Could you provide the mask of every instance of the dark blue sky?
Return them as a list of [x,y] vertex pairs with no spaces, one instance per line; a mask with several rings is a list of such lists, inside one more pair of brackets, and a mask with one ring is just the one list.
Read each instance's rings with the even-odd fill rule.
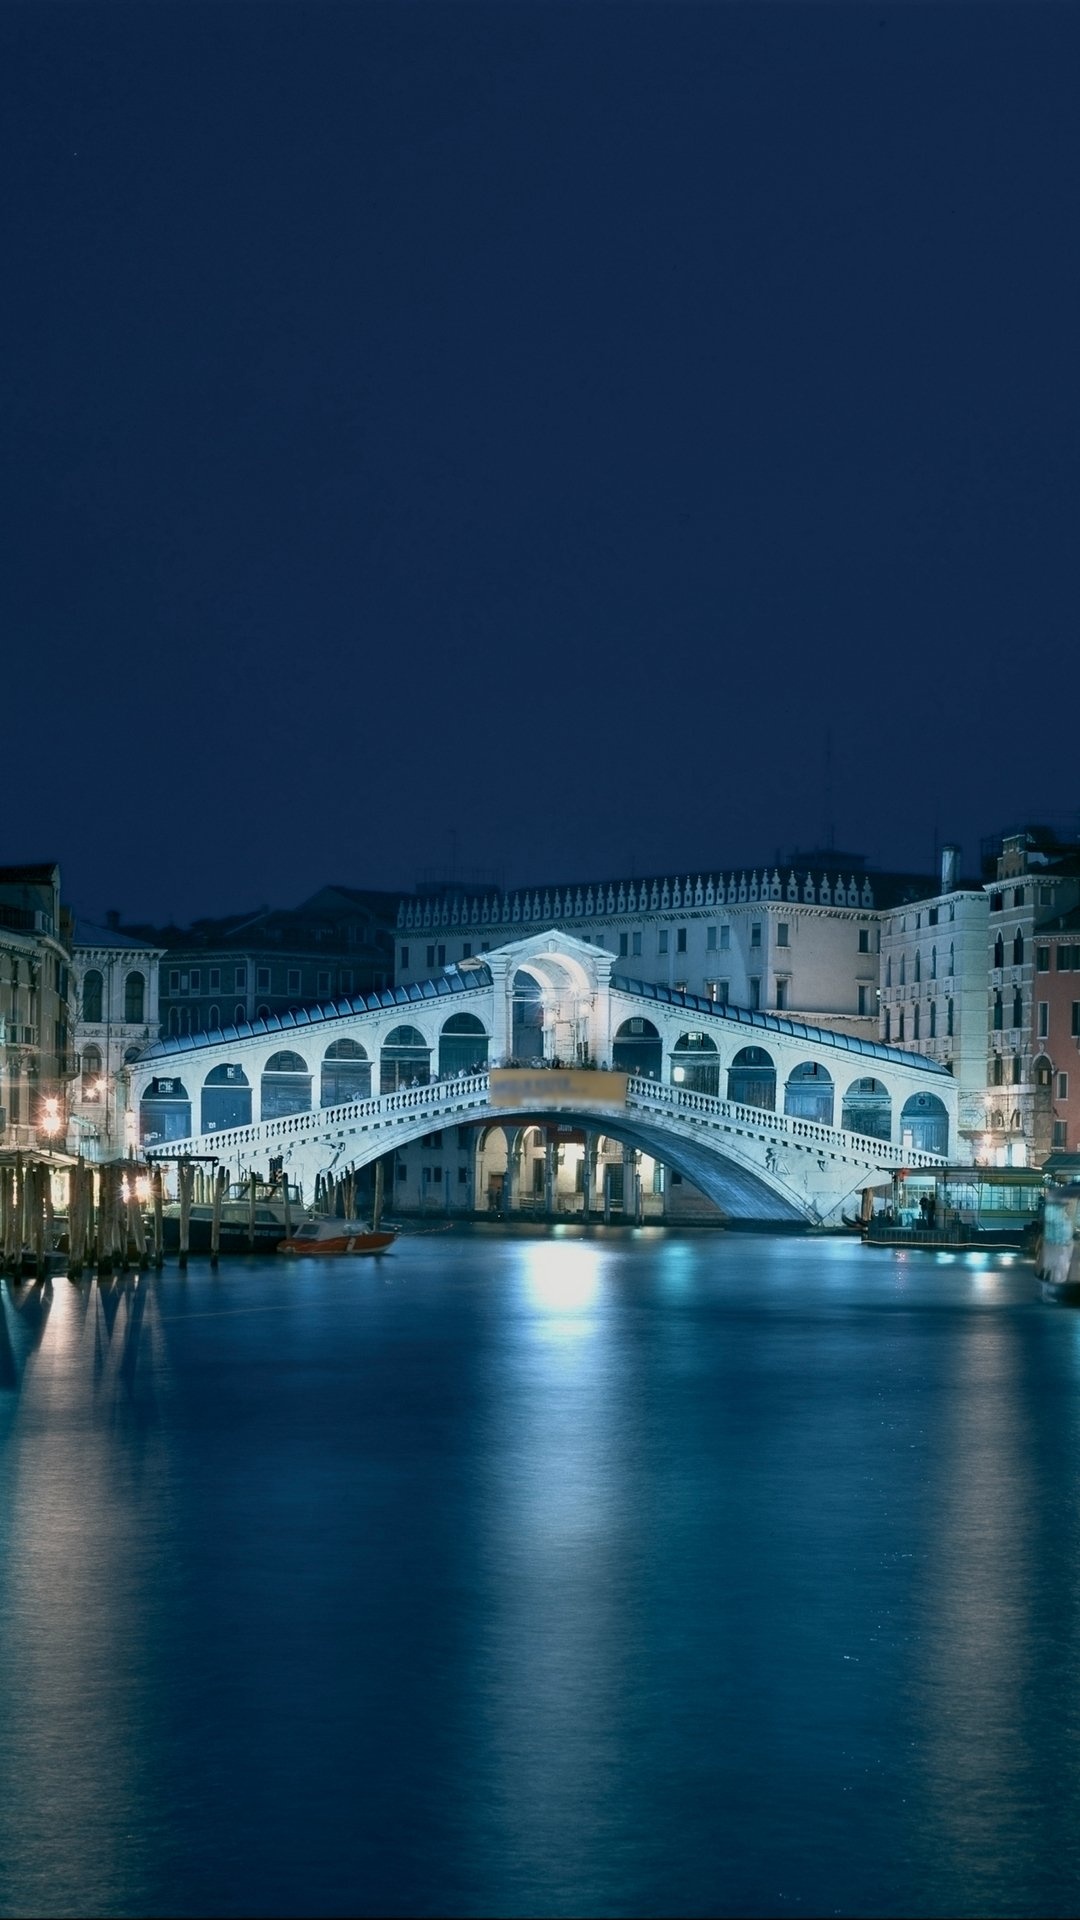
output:
[[936,831],[966,844],[1017,816],[1075,811],[1080,650],[1077,643],[1080,7],[966,5],[195,5],[9,6],[1,13],[6,553],[0,584],[5,785],[0,860],[57,856],[80,907],[177,917],[298,898],[325,880],[395,886],[432,867],[500,869],[509,881],[738,864],[824,835],[826,735],[832,730],[835,838],[887,864],[928,864]]

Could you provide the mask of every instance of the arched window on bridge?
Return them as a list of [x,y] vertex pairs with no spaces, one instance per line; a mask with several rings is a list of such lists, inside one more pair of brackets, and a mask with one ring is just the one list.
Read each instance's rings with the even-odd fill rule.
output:
[[872,1076],[863,1076],[852,1082],[844,1095],[841,1124],[843,1129],[875,1138],[890,1140],[892,1131],[891,1098],[884,1084]]
[[140,1100],[140,1143],[145,1146],[189,1137],[191,1133],[191,1103],[184,1084],[178,1078],[162,1076],[151,1081]]
[[252,1120],[252,1091],[246,1074],[240,1065],[233,1063],[218,1066],[210,1071],[203,1084],[201,1100],[201,1130],[203,1134],[227,1128],[250,1125]]
[[126,1023],[137,1024],[142,1023],[145,1018],[145,977],[141,971],[135,970],[126,974],[125,985],[124,1018]]
[[371,1063],[364,1047],[352,1038],[343,1038],[329,1045],[323,1059],[321,1073],[320,1105],[324,1107],[338,1105],[370,1097],[371,1091]]
[[82,991],[82,1017],[85,1022],[92,1023],[100,1022],[103,1017],[103,975],[98,969],[91,969],[84,975]]
[[681,1034],[672,1052],[671,1077],[673,1083],[688,1090],[715,1096],[719,1093],[719,1058],[715,1042],[707,1033],[698,1031]]
[[942,1100],[937,1095],[921,1092],[909,1097],[901,1110],[901,1144],[914,1150],[946,1155],[948,1151],[948,1113]]
[[807,1119],[829,1126],[833,1124],[834,1102],[834,1086],[831,1075],[818,1062],[801,1062],[793,1069],[786,1082],[784,1094],[784,1111],[786,1115]]
[[539,981],[524,969],[518,968],[512,980],[512,1021],[511,1058],[525,1063],[544,1056],[544,1014],[543,991]]
[[481,1020],[471,1013],[460,1013],[449,1017],[442,1027],[439,1042],[438,1074],[441,1081],[461,1074],[486,1071],[488,1057],[488,1036]]
[[81,1056],[81,1080],[80,1097],[83,1102],[100,1102],[101,1096],[102,1053],[97,1046],[91,1045],[83,1048]]
[[422,1034],[414,1026],[402,1025],[392,1030],[383,1043],[380,1058],[380,1093],[387,1094],[412,1084],[426,1085],[430,1078],[430,1047]]
[[772,1057],[765,1048],[749,1045],[737,1052],[732,1061],[727,1075],[727,1098],[741,1104],[776,1110],[776,1070]]
[[310,1110],[312,1076],[305,1060],[297,1052],[281,1051],[270,1057],[262,1073],[260,1114],[263,1121],[291,1114]]
[[635,1016],[622,1022],[615,1033],[613,1045],[613,1068],[644,1078],[660,1079],[662,1075],[662,1042],[657,1027],[645,1017]]

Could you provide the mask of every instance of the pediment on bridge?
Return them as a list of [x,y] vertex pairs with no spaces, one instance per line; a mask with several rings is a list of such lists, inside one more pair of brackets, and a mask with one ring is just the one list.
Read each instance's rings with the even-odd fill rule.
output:
[[531,971],[546,984],[558,989],[569,980],[578,991],[594,992],[609,987],[615,955],[561,930],[550,929],[502,946],[485,957],[494,974],[510,977],[520,968]]

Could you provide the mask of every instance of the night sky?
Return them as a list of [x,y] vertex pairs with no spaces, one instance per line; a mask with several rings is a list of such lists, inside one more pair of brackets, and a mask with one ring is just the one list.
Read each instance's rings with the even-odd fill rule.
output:
[[57,857],[76,906],[165,919],[297,901],[323,883],[406,887],[429,869],[498,874],[508,883],[742,865],[834,837],[884,865],[929,868],[936,838],[958,838],[972,867],[981,836],[1023,816],[1078,821],[1079,6],[857,5],[191,5],[9,5],[0,12],[5,533],[0,592],[4,788],[0,861]]

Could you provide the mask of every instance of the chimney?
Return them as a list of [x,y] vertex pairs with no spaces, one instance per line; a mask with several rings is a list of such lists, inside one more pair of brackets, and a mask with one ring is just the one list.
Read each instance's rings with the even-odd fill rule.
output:
[[941,850],[941,893],[945,894],[955,890],[957,883],[957,869],[959,849],[955,844],[945,844]]

